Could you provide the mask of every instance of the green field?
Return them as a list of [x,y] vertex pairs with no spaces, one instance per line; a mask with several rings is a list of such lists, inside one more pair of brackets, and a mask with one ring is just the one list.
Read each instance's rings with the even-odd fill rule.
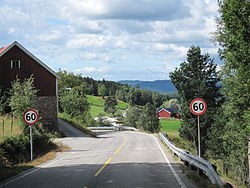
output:
[[[87,99],[90,104],[90,113],[92,117],[96,117],[101,113],[106,115],[107,116],[112,116],[112,115],[105,112],[104,111],[103,106],[104,108],[105,99],[104,99],[101,97],[89,95],[87,95]],[[128,103],[121,101],[118,100],[118,106],[117,104],[118,111],[123,111],[129,107],[130,105]]]
[[93,96],[91,95],[87,95],[87,99],[90,104],[96,106],[104,106],[104,102],[105,102],[103,98],[101,97]]
[[163,119],[165,120],[160,120],[160,124],[161,128],[160,131],[163,132],[178,132],[178,131],[180,127],[180,120],[174,119]]

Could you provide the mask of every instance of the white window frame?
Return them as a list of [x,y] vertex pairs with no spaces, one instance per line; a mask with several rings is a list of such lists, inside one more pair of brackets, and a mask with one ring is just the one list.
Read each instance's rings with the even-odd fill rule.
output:
[[[21,61],[20,60],[11,60],[11,68],[19,68],[20,69],[21,66]],[[18,66],[15,65],[15,63],[19,63],[17,64]],[[15,65],[15,66],[14,65]]]

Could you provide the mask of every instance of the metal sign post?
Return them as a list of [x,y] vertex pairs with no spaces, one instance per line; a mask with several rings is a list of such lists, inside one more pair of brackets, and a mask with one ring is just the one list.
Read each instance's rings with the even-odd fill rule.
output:
[[33,159],[33,147],[32,134],[32,126],[31,125],[29,126],[30,130],[30,145],[31,153],[30,151],[31,162]]
[[38,116],[39,116],[37,111],[34,109],[29,109],[25,111],[23,115],[24,122],[28,124],[29,125],[30,133],[30,152],[31,162],[33,159],[33,148],[32,133],[32,126],[30,125],[33,125],[38,122]]
[[200,129],[200,120],[199,116],[204,114],[205,113],[207,109],[207,105],[205,101],[204,100],[200,98],[195,98],[197,99],[192,100],[190,104],[190,111],[195,115],[197,115],[197,120],[198,128],[197,126],[198,136],[198,156],[201,157],[201,146]]
[[201,143],[200,138],[200,130],[199,119],[199,115],[197,116],[198,126],[198,156],[201,157],[201,154],[200,141]]

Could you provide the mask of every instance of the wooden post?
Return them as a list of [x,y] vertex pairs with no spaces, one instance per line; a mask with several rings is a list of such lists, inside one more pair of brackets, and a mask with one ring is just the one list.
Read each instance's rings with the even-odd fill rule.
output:
[[13,117],[14,118],[12,114],[11,123],[11,135],[13,131],[13,125],[14,121]]
[[2,127],[3,132],[3,137],[4,135],[4,119],[2,119],[3,124],[2,122],[3,128]]

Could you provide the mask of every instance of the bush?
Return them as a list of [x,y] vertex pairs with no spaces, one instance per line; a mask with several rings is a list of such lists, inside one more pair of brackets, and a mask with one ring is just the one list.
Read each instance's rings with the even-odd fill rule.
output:
[[29,137],[22,135],[17,135],[19,136],[10,137],[6,138],[3,143],[0,144],[0,148],[2,148],[2,155],[7,158],[9,162],[14,163],[21,163],[27,161],[29,154]]
[[[20,135],[6,138],[3,143],[0,144],[0,148],[2,149],[1,156],[2,157],[8,159],[9,163],[16,164],[26,162],[30,160],[30,139],[29,137],[22,134]],[[50,141],[50,138],[48,134],[44,133],[42,129],[37,127],[36,127],[34,128],[33,129],[33,136],[32,134],[33,140],[33,157],[35,158],[43,154],[56,146],[54,143]]]

